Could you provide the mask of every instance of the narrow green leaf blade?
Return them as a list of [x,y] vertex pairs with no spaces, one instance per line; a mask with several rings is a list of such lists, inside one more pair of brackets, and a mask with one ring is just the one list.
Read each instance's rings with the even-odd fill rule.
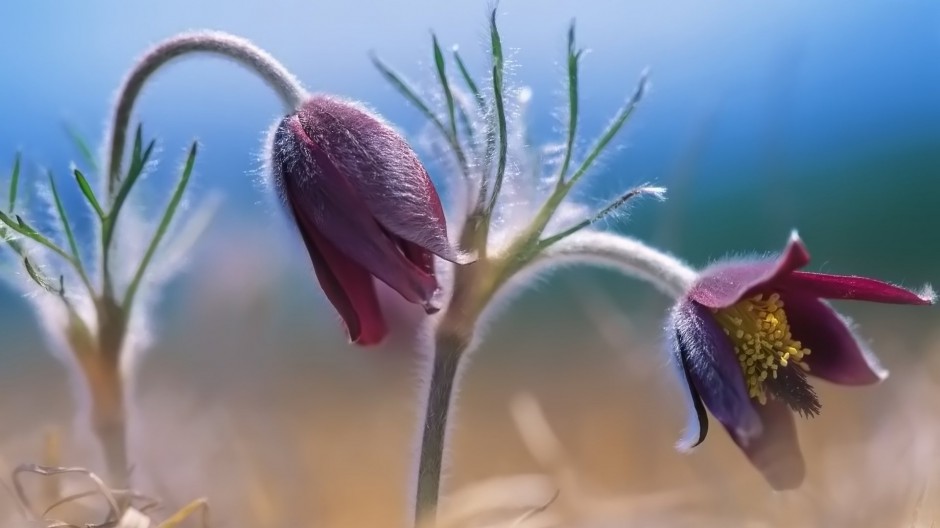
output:
[[103,246],[110,247],[117,221],[123,206],[129,194],[139,178],[151,155],[155,145],[155,140],[151,140],[147,147],[139,159],[132,160],[127,176],[121,183],[117,193],[114,198],[109,214],[103,223]]
[[180,178],[175,188],[167,207],[140,263],[125,293],[122,306],[126,313],[130,313],[133,301],[141,283],[143,277],[155,253],[167,231],[178,208],[190,180],[197,153],[197,143],[194,142],[191,147]]
[[565,155],[559,172],[558,183],[563,184],[568,171],[573,154],[576,131],[578,120],[579,105],[578,96],[578,63],[582,51],[576,49],[575,32],[575,24],[572,20],[568,33],[568,45],[567,56],[568,78],[569,115],[567,141]]
[[51,280],[45,277],[30,261],[28,257],[23,257],[23,263],[29,277],[39,286],[47,292],[58,294],[59,292],[54,286]]
[[15,215],[16,220],[14,220],[4,213],[0,211],[0,221],[15,232],[31,239],[61,256],[71,263],[73,258],[49,239],[40,233],[23,220],[19,215]]
[[609,143],[617,134],[635,110],[645,94],[647,87],[647,72],[644,71],[632,96],[620,110],[594,145],[588,155],[581,164],[567,185],[572,185],[586,173]]
[[503,82],[504,60],[501,42],[496,23],[496,9],[491,12],[490,28],[492,49],[494,104],[496,112],[498,136],[498,147],[497,170],[494,180],[493,189],[487,209],[487,218],[491,217],[497,203],[504,177],[506,168],[508,144],[506,119],[503,95]]
[[77,243],[66,212],[57,189],[53,173],[49,170],[48,177],[51,191],[56,209],[62,225],[63,231],[65,233],[68,245],[71,253],[76,262],[80,262],[80,257]]
[[65,122],[64,127],[68,135],[78,151],[87,167],[92,173],[97,174],[98,170],[97,162],[92,150],[89,145],[75,127]]
[[446,73],[446,66],[443,54],[436,36],[432,32],[432,40],[434,59],[439,80],[445,97],[448,113],[450,129],[449,129],[451,137],[457,139],[457,128],[454,99]]
[[373,64],[387,81],[403,96],[417,108],[428,120],[432,122],[439,131],[446,136],[448,131],[445,126],[431,110],[429,105],[418,95],[416,90],[401,76],[395,72],[375,55],[371,55],[371,60]]
[[18,186],[21,168],[21,153],[17,152],[12,172],[9,189],[9,212],[12,213],[15,207],[18,189]]
[[74,176],[82,193],[101,221],[105,220],[105,214],[96,197],[92,188],[82,172],[77,167],[73,171]]
[[141,158],[142,142],[142,124],[138,124],[135,133],[134,145],[133,146],[131,158],[131,165],[135,164]]
[[447,141],[454,153],[465,177],[468,176],[468,164],[464,153],[456,136],[450,134],[449,130],[431,110],[430,107],[404,79],[385,64],[376,56],[372,54],[371,59],[374,65],[390,84],[409,101],[428,119]]
[[453,52],[453,57],[460,73],[464,81],[471,93],[474,97],[481,113],[486,113],[486,102],[482,93],[473,79],[456,48]]

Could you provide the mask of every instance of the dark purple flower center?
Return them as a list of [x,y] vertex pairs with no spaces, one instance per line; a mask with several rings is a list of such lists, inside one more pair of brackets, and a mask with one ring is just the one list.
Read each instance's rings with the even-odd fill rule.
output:
[[783,302],[777,292],[769,295],[761,294],[744,299],[729,307],[712,310],[721,327],[732,343],[745,380],[749,396],[762,404],[766,404],[768,395],[787,404],[795,411],[807,416],[818,414],[820,407],[818,398],[806,378],[809,368],[803,359],[812,352],[792,336]]

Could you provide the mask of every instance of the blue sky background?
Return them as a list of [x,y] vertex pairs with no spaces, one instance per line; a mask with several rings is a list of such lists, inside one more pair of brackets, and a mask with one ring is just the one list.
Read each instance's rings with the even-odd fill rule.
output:
[[[582,69],[582,143],[588,143],[633,90],[640,70],[650,67],[653,89],[602,168],[593,175],[592,188],[599,198],[638,182],[653,181],[673,187],[673,200],[641,210],[626,227],[653,236],[696,263],[731,251],[775,249],[796,226],[834,269],[884,273],[897,282],[937,281],[937,206],[940,189],[940,3],[914,0],[837,2],[781,1],[568,1],[506,0],[499,5],[500,30],[513,60],[512,81],[534,89],[531,117],[533,139],[554,141],[563,87],[562,65],[567,25],[575,17],[581,45],[590,49]],[[18,149],[23,151],[28,177],[39,178],[39,166],[51,167],[66,181],[69,162],[77,156],[61,125],[68,121],[98,144],[114,92],[135,57],[152,44],[181,30],[212,28],[247,36],[282,60],[311,89],[365,100],[409,134],[421,130],[421,116],[384,82],[367,59],[372,50],[421,85],[431,86],[430,29],[446,47],[457,43],[472,68],[482,76],[487,67],[487,2],[463,1],[236,2],[218,0],[142,2],[33,0],[0,6],[0,169],[6,171]],[[261,82],[233,65],[214,58],[192,58],[166,70],[147,87],[135,114],[163,146],[163,164],[150,181],[168,181],[192,138],[201,140],[195,194],[221,188],[227,198],[223,216],[278,227],[254,180],[263,133],[279,116],[279,103]],[[306,266],[296,239],[290,250]]]
[[[769,144],[789,161],[832,158],[940,134],[940,5],[933,2],[834,2],[821,9],[815,2],[667,2],[640,1],[550,2],[508,0],[500,6],[500,23],[506,44],[515,50],[515,81],[534,87],[533,126],[536,137],[548,138],[556,122],[551,115],[560,102],[564,32],[571,17],[577,18],[580,41],[591,50],[583,68],[584,132],[598,130],[633,87],[639,71],[650,66],[654,90],[622,141],[630,149],[608,162],[623,168],[626,178],[660,178],[705,125],[710,128],[705,168],[722,166],[722,184],[760,174]],[[458,43],[472,65],[483,73],[487,4],[480,2],[321,2],[305,1],[244,2],[171,0],[155,4],[94,0],[79,2],[34,1],[7,4],[0,19],[0,54],[4,95],[0,100],[0,150],[7,159],[20,147],[31,162],[65,167],[73,154],[59,126],[66,119],[96,139],[109,110],[111,96],[129,65],[148,46],[178,31],[199,28],[221,28],[255,40],[293,69],[309,88],[364,99],[408,132],[418,129],[418,117],[380,78],[366,59],[372,49],[417,81],[428,81],[429,31],[433,28],[445,45]],[[206,147],[201,162],[202,183],[223,186],[238,195],[254,192],[241,175],[254,164],[261,133],[280,111],[268,89],[245,72],[213,58],[195,58],[168,70],[147,88],[138,110],[150,131],[162,139],[169,154],[179,152],[190,138],[199,137]]]

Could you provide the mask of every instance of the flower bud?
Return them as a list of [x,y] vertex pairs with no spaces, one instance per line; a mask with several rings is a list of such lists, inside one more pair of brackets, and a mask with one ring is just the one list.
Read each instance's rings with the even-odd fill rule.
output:
[[298,110],[282,119],[274,132],[271,156],[271,171],[279,194],[292,215],[308,250],[321,287],[344,321],[352,341],[364,345],[379,343],[388,331],[378,303],[373,278],[381,280],[410,302],[422,305],[428,314],[439,310],[439,288],[434,269],[434,255],[455,262],[466,262],[450,245],[441,201],[426,171],[406,141],[380,118],[355,103],[323,95],[315,95],[300,106]]

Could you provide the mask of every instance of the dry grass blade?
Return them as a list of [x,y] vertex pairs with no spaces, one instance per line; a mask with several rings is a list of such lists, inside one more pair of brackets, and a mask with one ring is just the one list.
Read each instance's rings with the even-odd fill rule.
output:
[[[43,441],[42,462],[45,467],[60,467],[62,458],[61,455],[61,436],[56,428],[49,428],[44,432]],[[61,497],[61,484],[60,480],[56,475],[42,480],[41,495],[44,503],[57,503]]]
[[[136,507],[137,511],[144,513],[159,506],[160,501],[148,496],[129,490],[111,490],[111,492],[116,498],[134,500],[138,500],[147,501],[141,505]],[[74,494],[58,499],[47,507],[43,513],[42,518],[48,517],[51,512],[57,508],[66,504],[88,497],[93,496],[99,493],[96,489]]]
[[208,528],[210,525],[210,511],[207,499],[201,498],[191,502],[179,510],[168,519],[159,524],[157,528],[176,528],[181,525],[184,521],[190,518],[198,512],[201,513],[201,528]]
[[104,526],[120,517],[120,508],[114,494],[96,474],[84,468],[72,467],[49,467],[36,464],[21,464],[13,471],[12,479],[16,495],[28,514],[32,515],[34,521],[42,517],[36,516],[22,483],[21,476],[26,473],[30,473],[46,477],[68,474],[82,474],[93,483],[98,493],[107,501],[110,510]]
[[561,492],[560,490],[556,490],[556,493],[551,497],[549,501],[542,505],[534,508],[522,515],[511,524],[511,528],[517,528],[525,524],[535,516],[545,512],[558,498]]
[[514,398],[510,405],[510,410],[518,431],[525,446],[540,465],[547,469],[557,472],[566,465],[566,458],[561,444],[552,430],[539,405],[535,398],[529,394],[520,394]]
[[443,528],[454,528],[467,525],[480,517],[498,514],[511,514],[515,519],[518,511],[523,515],[552,501],[559,491],[550,478],[543,475],[525,474],[490,479],[463,488],[450,497],[439,511],[436,524],[426,523],[428,527]]

